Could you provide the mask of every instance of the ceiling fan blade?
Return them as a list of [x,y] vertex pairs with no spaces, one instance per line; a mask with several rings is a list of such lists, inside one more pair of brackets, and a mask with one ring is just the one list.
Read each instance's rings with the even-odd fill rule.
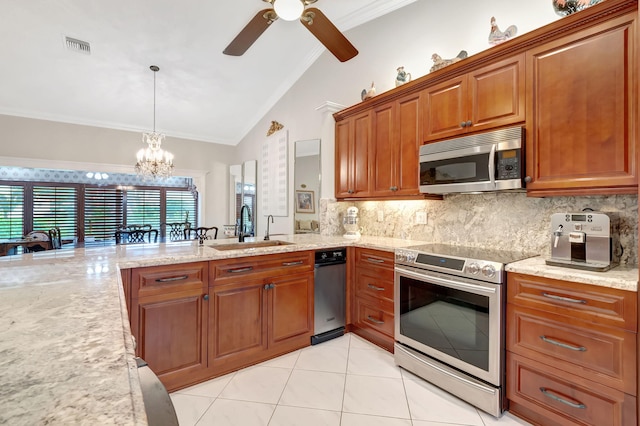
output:
[[303,25],[335,56],[342,62],[348,61],[357,55],[358,51],[349,41],[318,8],[307,8],[300,19]]
[[225,49],[223,53],[227,55],[236,56],[242,56],[246,51],[270,25],[273,22],[277,19],[277,15],[273,9],[269,8],[258,12],[254,17],[241,31]]

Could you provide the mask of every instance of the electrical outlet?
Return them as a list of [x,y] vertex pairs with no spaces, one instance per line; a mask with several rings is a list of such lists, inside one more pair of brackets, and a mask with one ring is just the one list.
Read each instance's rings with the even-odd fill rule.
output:
[[418,211],[417,210],[415,220],[416,218],[416,224],[420,224],[424,225],[427,224],[427,212],[423,211]]
[[383,210],[378,210],[377,213],[377,218],[378,222],[383,222],[384,220],[384,214]]

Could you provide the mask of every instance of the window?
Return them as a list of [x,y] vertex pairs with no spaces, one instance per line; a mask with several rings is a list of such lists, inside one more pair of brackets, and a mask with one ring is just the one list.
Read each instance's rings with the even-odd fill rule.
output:
[[70,239],[77,236],[77,224],[76,220],[77,204],[77,192],[76,187],[70,186],[33,186],[33,230],[46,231],[54,227],[60,228],[62,238]]
[[13,185],[0,185],[0,239],[17,238],[23,236],[24,231],[24,190],[23,186]]
[[189,222],[196,226],[196,212],[197,198],[189,191],[166,190],[166,208],[165,221],[166,223]]
[[117,226],[123,223],[123,191],[115,188],[85,187],[84,206],[84,238],[86,242],[114,241]]
[[160,229],[161,219],[160,209],[161,209],[160,189],[136,189],[136,190],[126,190],[126,214],[125,223],[128,225],[141,224],[150,224],[155,229]]

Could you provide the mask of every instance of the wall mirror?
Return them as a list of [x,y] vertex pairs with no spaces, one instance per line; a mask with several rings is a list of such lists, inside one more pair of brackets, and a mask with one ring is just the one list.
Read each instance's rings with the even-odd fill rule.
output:
[[230,180],[232,187],[230,205],[230,216],[233,222],[229,225],[225,225],[224,234],[228,237],[237,236],[240,231],[241,214],[242,206],[245,205],[249,208],[244,210],[243,216],[243,232],[251,236],[255,236],[255,223],[257,203],[257,160],[249,160],[240,165],[234,165],[230,166]]
[[319,207],[321,176],[320,149],[321,143],[320,139],[307,140],[297,141],[294,144],[294,192],[293,196],[294,202],[294,233],[298,234],[305,233],[320,233],[319,220]]

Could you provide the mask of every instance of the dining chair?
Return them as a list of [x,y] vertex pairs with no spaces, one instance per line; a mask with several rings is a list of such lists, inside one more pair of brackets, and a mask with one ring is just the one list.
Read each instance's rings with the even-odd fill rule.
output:
[[60,249],[62,246],[61,232],[59,227],[54,227],[48,231],[50,243],[52,249]]
[[173,223],[164,223],[160,226],[164,228],[164,234],[166,239],[170,241],[184,240],[184,230],[190,227],[189,222],[175,222]]
[[23,250],[24,253],[43,251],[51,249],[51,242],[47,231],[30,231],[26,236],[27,239],[42,241],[42,244],[27,246],[24,247]]
[[[217,239],[218,227],[197,227],[195,228],[188,228],[184,230],[184,239],[190,240],[191,239],[205,240],[206,239]],[[211,232],[211,234],[208,233]]]
[[146,230],[151,230],[153,229],[152,225],[148,224],[130,224],[126,225],[122,224],[117,227],[118,232],[119,231],[125,231]]
[[135,230],[122,231],[120,230],[115,232],[116,244],[125,244],[148,243],[157,243],[158,237],[158,230],[154,229],[137,229]]

